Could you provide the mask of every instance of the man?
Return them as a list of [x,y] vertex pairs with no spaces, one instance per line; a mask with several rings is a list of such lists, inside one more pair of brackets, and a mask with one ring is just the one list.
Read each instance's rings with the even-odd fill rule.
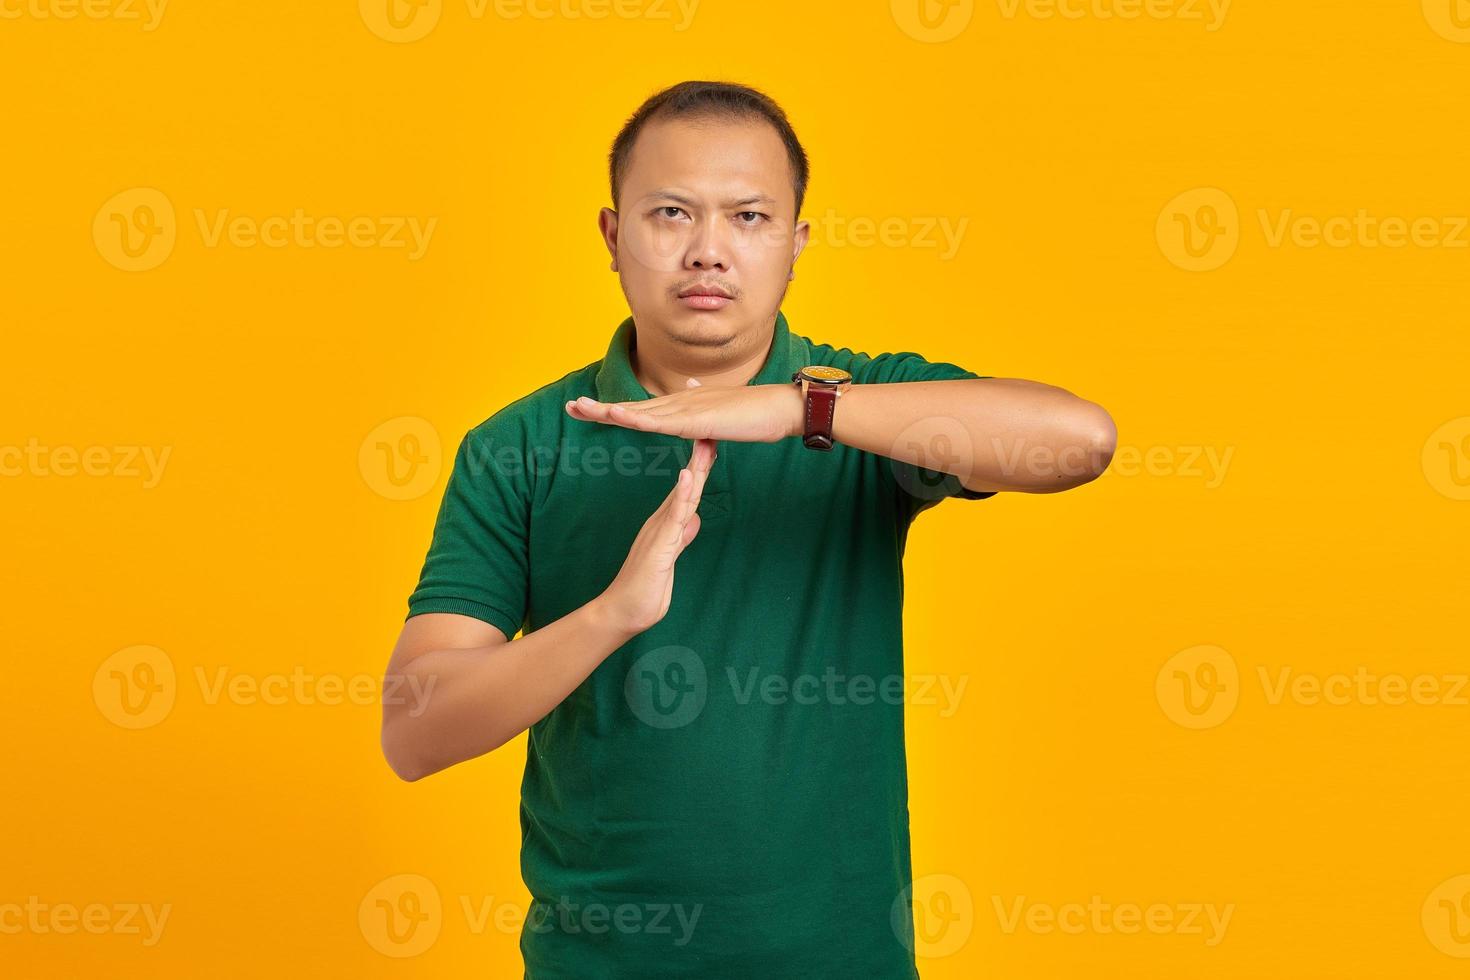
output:
[[631,310],[602,358],[512,403],[469,432],[459,447],[426,562],[387,673],[434,680],[428,709],[384,706],[383,749],[395,773],[411,781],[491,751],[529,728],[521,811],[523,874],[533,900],[520,942],[529,978],[915,977],[902,696],[902,555],[910,521],[945,498],[1062,490],[1095,478],[1111,459],[1116,432],[1106,411],[1053,386],[992,378],[909,352],[868,356],[794,334],[779,308],[810,229],[798,219],[808,177],[807,157],[779,106],[746,86],[689,81],[651,97],[627,123],[611,151],[613,209],[602,209],[599,225]]

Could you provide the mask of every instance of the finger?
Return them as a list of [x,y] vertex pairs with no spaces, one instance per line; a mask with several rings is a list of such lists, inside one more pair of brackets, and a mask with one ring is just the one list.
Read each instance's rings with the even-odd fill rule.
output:
[[708,444],[709,440],[692,440],[692,447],[689,456],[685,462],[685,466],[697,477],[707,474],[712,460],[712,448]]
[[695,440],[688,463],[689,468],[694,472],[703,476],[707,476],[719,454],[713,440],[701,438]]
[[597,422],[609,422],[607,405],[595,404],[590,405],[580,401],[570,401],[565,404],[566,411],[573,417],[582,421]]
[[695,476],[688,503],[689,510],[686,521],[694,516],[702,496],[709,472],[709,465],[704,465],[694,471]]
[[634,410],[615,405],[606,407],[606,416],[604,420],[612,423],[647,431],[666,431],[659,429],[661,423],[654,421],[655,417],[653,412],[646,410]]
[[714,440],[706,438],[696,439],[693,451],[692,458],[698,460],[701,468],[706,471],[710,469],[718,455],[718,449]]
[[615,407],[630,414],[639,411],[631,405],[642,405],[643,403],[622,404],[614,403],[601,403],[584,396],[576,400],[567,403],[567,410],[583,420],[604,422],[612,421],[612,412]]
[[697,445],[686,470],[691,473],[692,481],[687,493],[675,502],[673,520],[682,527],[695,515],[710,468],[704,462],[704,458],[710,453],[709,449],[702,449]]
[[570,403],[572,410],[584,419],[594,421],[605,421],[609,413],[609,407],[600,403],[593,402],[584,398]]
[[651,416],[645,412],[627,412],[621,409],[615,410],[609,407],[588,408],[574,405],[568,410],[581,420],[616,426],[637,431],[664,432],[668,434],[677,434],[672,431],[660,428],[661,423],[651,421]]
[[697,507],[699,501],[702,497],[702,492],[706,483],[710,468],[706,465],[701,465],[697,470],[693,470],[694,476],[694,483],[690,497],[690,503],[691,507]]
[[692,473],[686,477],[687,469],[681,469],[678,474],[674,485],[659,506],[650,516],[648,523],[653,523],[664,519],[675,509],[686,486],[685,480],[692,482]]
[[681,469],[674,496],[663,518],[663,526],[660,531],[660,540],[666,547],[677,547],[689,518],[697,504],[697,500],[692,499],[696,478],[692,472],[687,469]]
[[647,399],[611,402],[601,402],[584,396],[581,403],[608,408],[616,406],[635,410],[664,405],[675,396],[669,395],[654,396]]

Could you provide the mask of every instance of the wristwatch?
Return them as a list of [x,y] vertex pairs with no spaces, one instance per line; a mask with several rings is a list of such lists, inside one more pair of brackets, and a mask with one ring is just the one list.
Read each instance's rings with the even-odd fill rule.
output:
[[807,448],[829,452],[833,446],[832,429],[836,400],[852,383],[852,375],[844,369],[822,365],[812,365],[801,368],[792,375],[792,382],[801,389],[805,406],[803,442]]

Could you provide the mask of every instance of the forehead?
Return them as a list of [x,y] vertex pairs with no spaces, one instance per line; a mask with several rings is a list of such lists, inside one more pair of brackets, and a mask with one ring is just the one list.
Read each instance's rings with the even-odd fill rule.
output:
[[657,189],[677,188],[703,196],[720,198],[732,194],[763,193],[794,207],[793,177],[785,146],[774,127],[763,119],[678,119],[656,119],[644,125],[633,146],[623,184],[623,192],[631,202]]

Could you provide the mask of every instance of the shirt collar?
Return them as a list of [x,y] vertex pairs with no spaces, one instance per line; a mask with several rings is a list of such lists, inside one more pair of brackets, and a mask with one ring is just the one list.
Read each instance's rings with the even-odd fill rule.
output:
[[[604,402],[639,401],[653,397],[638,380],[632,368],[629,354],[631,343],[637,337],[631,315],[619,325],[613,336],[595,379],[598,400]],[[772,343],[763,366],[747,385],[790,383],[792,372],[806,365],[803,346],[799,337],[791,333],[783,312],[778,312],[775,322]]]

